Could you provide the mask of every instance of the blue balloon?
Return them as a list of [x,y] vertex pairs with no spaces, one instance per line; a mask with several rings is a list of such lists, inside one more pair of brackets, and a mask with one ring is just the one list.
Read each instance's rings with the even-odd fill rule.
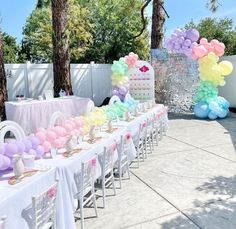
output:
[[219,116],[215,115],[217,114],[212,111],[210,111],[208,115],[208,118],[212,120],[218,119],[216,118]]
[[203,102],[201,102],[197,103],[194,107],[194,113],[196,117],[201,118],[206,118],[208,117],[209,109],[208,104]]
[[209,104],[209,109],[215,113],[217,113],[220,109],[220,107],[218,103],[214,101],[211,101]]
[[225,118],[226,117],[228,112],[226,111],[228,110],[222,109],[221,110],[218,114],[219,117],[221,118]]

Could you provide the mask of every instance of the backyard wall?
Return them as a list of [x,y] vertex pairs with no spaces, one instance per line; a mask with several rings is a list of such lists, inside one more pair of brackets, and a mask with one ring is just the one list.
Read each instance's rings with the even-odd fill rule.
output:
[[[7,78],[7,86],[9,101],[16,99],[16,95],[21,94],[28,98],[36,98],[40,95],[44,95],[43,94],[45,90],[53,89],[53,69],[52,64],[33,64],[28,63],[24,64],[6,64],[5,67]],[[71,76],[72,84],[74,95],[91,98],[97,106],[101,104],[105,98],[111,95],[112,86],[111,83],[111,65],[107,64],[94,64],[92,61],[91,64],[71,64]]]
[[232,55],[234,56],[225,56],[220,59],[222,60],[226,60],[231,61],[234,67],[233,73],[228,76],[225,77],[226,85],[222,87],[219,87],[219,95],[224,97],[225,98],[230,102],[231,106],[236,108],[236,55]]

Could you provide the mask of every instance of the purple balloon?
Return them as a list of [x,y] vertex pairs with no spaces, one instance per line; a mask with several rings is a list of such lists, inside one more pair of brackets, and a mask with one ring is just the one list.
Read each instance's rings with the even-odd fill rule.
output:
[[17,152],[18,154],[22,154],[25,150],[25,146],[23,142],[19,141],[17,141],[16,144],[18,151]]
[[0,170],[3,171],[9,168],[11,163],[10,159],[7,157],[1,154],[0,155]]
[[122,95],[126,95],[126,94],[128,91],[126,87],[125,86],[121,86],[119,89],[119,93]]
[[36,158],[41,158],[44,154],[44,149],[40,144],[36,149]]
[[113,95],[119,96],[117,95],[119,95],[119,91],[117,89],[113,89],[112,94]]
[[190,30],[186,31],[186,38],[187,38],[194,42],[198,41],[199,37],[199,32],[195,29],[188,29]]
[[186,39],[184,42],[184,45],[188,47],[192,44],[192,41],[190,39]]
[[29,154],[34,156],[35,159],[36,157],[36,150],[32,149],[30,149],[28,153]]
[[32,147],[32,145],[31,141],[27,140],[29,139],[25,139],[21,142],[23,142],[25,146],[25,151],[27,154]]
[[5,155],[10,156],[8,157],[13,157],[13,155],[19,153],[17,152],[18,150],[16,143],[10,143],[12,142],[8,143],[7,143],[5,147]]
[[27,139],[31,142],[33,150],[34,148],[35,150],[40,143],[39,139],[35,137],[32,136]]
[[0,154],[5,154],[5,147],[6,143],[1,143],[0,146]]

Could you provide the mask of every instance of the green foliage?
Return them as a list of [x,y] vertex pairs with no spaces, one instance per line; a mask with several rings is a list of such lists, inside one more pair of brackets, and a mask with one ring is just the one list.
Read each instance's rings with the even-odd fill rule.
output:
[[192,21],[185,26],[186,29],[191,28],[196,28],[199,32],[201,37],[206,37],[209,41],[213,39],[216,39],[224,43],[226,47],[225,51],[225,55],[235,55],[236,53],[236,28],[233,27],[233,20],[228,18],[220,19],[210,18],[207,18],[203,19],[197,24]]
[[[95,0],[97,1],[89,0],[86,5],[91,13],[91,21],[94,26],[93,35],[93,44],[86,53],[83,61],[88,62],[91,60],[102,63],[110,63],[114,60],[116,60],[120,57],[123,56],[132,51],[138,54],[141,59],[147,59],[149,56],[149,51],[148,32],[146,29],[143,34],[143,35],[135,39],[133,37],[139,33],[142,27],[140,11],[142,5],[142,1],[128,0]],[[77,0],[77,2],[81,2],[81,0]]]
[[[68,31],[70,38],[70,56],[71,62],[86,62],[95,61],[101,63],[110,63],[114,60],[116,60],[132,51],[138,54],[141,59],[149,59],[149,53],[148,31],[146,29],[141,37],[132,38],[139,33],[142,27],[140,11],[142,4],[142,0],[70,0],[69,25]],[[28,19],[24,28],[24,36],[22,44],[22,48],[27,58],[33,62],[51,62],[52,58],[52,41],[51,14],[50,1],[46,0],[38,0],[37,6]]]
[[4,62],[7,63],[17,63],[18,61],[18,57],[19,47],[16,42],[16,38],[13,37],[5,33],[2,33],[3,43],[3,48]]
[[[52,42],[52,22],[51,7],[44,7],[42,8],[37,8],[32,12],[30,16],[27,20],[23,32],[24,36],[22,44],[24,50],[27,56],[27,58],[33,62],[51,62],[53,49]],[[91,42],[91,25],[88,19],[89,13],[87,9],[82,8],[78,5],[74,3],[74,0],[70,0],[69,16],[68,21],[69,19],[68,33],[66,34],[70,37],[69,41],[71,62],[77,62],[84,54]]]

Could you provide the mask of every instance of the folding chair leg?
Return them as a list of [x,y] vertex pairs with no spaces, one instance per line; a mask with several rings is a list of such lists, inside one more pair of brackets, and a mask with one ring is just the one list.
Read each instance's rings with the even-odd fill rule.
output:
[[105,179],[103,179],[102,184],[102,188],[103,202],[103,208],[105,208]]
[[120,190],[122,187],[122,170],[123,169],[119,168],[119,178]]
[[82,199],[79,200],[80,204],[80,215],[81,229],[84,229],[84,219],[83,204],[83,196]]
[[113,187],[114,195],[116,195],[116,191],[115,184],[114,175],[112,173],[112,183]]
[[129,168],[129,164],[127,162],[127,169],[128,179],[130,179],[130,173]]
[[96,217],[98,217],[97,208],[96,199],[96,195],[93,189],[92,191],[93,199],[93,203]]

